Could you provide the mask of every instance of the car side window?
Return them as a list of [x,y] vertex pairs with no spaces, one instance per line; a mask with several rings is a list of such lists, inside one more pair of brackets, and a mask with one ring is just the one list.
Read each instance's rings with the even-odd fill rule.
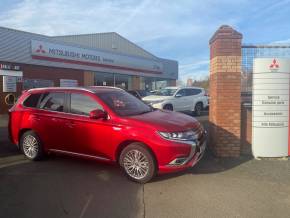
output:
[[186,96],[190,96],[194,95],[193,89],[186,89]]
[[192,89],[193,91],[193,95],[197,95],[201,93],[203,91],[200,89]]
[[65,93],[61,92],[53,92],[49,93],[44,93],[41,98],[39,108],[42,109],[53,111],[63,112],[64,111]]
[[102,106],[92,98],[88,96],[81,94],[75,93],[73,93],[69,96],[71,96],[70,101],[70,112],[74,114],[84,115],[88,116],[90,112],[94,110],[99,109],[103,110]]
[[39,100],[42,94],[41,93],[37,93],[35,94],[31,94],[23,103],[24,106],[27,107],[32,108],[36,108]]
[[185,89],[183,89],[179,90],[176,94],[176,95],[180,95],[181,97],[186,96],[186,92]]

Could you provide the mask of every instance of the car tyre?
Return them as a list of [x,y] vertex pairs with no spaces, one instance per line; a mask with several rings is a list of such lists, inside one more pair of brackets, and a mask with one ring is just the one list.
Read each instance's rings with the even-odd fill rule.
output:
[[20,146],[21,150],[26,157],[27,158],[34,161],[39,160],[40,160],[44,157],[44,153],[41,141],[37,134],[33,131],[27,131],[21,136],[20,141]]
[[203,109],[203,104],[199,102],[199,104],[198,102],[195,106],[194,115],[199,116],[200,116]]
[[123,149],[120,155],[119,162],[119,163],[122,168],[124,172],[130,180],[140,183],[145,183],[151,180],[156,174],[156,162],[154,157],[150,151],[146,147],[146,146],[140,143],[131,143]]
[[173,106],[170,104],[168,104],[164,106],[163,109],[166,110],[173,111]]

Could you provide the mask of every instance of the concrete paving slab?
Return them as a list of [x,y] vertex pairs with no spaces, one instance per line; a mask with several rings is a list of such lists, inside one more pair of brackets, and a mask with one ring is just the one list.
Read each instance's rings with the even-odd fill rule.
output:
[[205,158],[202,162],[192,169],[185,173],[163,179],[158,179],[154,182],[145,185],[145,213],[148,218],[164,217],[169,218],[178,217],[182,218],[191,217],[289,217],[290,211],[290,162],[276,160],[268,161],[258,161],[246,158],[238,160],[234,159],[225,159],[219,160],[212,158]]

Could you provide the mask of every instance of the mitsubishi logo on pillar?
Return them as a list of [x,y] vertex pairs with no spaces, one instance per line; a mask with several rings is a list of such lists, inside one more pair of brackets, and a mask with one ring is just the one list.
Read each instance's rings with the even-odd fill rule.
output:
[[279,69],[279,65],[276,59],[273,59],[273,60],[269,67],[271,71],[272,70],[278,70]]
[[36,53],[40,53],[45,54],[46,52],[41,44],[40,44],[36,50]]

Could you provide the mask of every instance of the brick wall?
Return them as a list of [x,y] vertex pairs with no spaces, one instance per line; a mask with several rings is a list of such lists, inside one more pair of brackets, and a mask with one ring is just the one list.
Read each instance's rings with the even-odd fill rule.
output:
[[252,145],[251,147],[252,141],[252,106],[250,105],[244,105],[246,104],[242,105],[241,114],[241,153],[247,155],[252,155]]
[[78,80],[79,87],[80,86],[84,86],[84,72],[81,70],[62,68],[48,67],[44,66],[30,65],[22,64],[24,65],[20,65],[23,72],[23,78],[26,79],[38,79],[51,80],[54,82],[54,86],[60,86],[60,79],[65,79]]
[[209,115],[210,129],[210,146],[216,155],[222,157],[235,157],[240,155],[241,145],[240,141],[241,127],[241,98],[240,100],[241,92],[241,43],[242,35],[230,27],[228,26],[221,26],[212,37],[210,41],[210,107]]
[[[23,79],[38,79],[51,80],[54,82],[54,86],[59,86],[60,84],[60,79],[69,79],[78,80],[79,87],[80,86],[84,86],[86,81],[86,85],[93,85],[93,78],[92,74],[86,74],[86,76],[85,76],[83,71],[81,70],[70,69],[62,68],[57,68],[49,67],[34,65],[20,64],[16,64],[20,66],[21,71],[23,71]],[[3,78],[4,77],[0,76],[0,114],[4,114],[8,112],[8,110],[11,106],[6,105],[5,102],[5,98],[8,93],[4,93],[2,92],[3,88]],[[17,97],[21,94],[22,90],[22,83],[17,83],[17,92],[15,93],[11,93],[13,94]]]

